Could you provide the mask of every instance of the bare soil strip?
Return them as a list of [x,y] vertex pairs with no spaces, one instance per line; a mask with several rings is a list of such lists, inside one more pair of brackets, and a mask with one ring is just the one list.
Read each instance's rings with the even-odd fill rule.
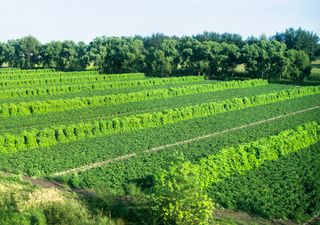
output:
[[274,117],[262,120],[244,125],[216,132],[202,136],[197,137],[190,139],[174,143],[148,149],[141,152],[136,153],[132,153],[124,155],[111,159],[91,164],[79,167],[52,174],[51,177],[56,177],[74,173],[77,173],[85,171],[118,161],[126,160],[126,159],[134,157],[142,153],[152,153],[176,146],[184,144],[188,144],[197,141],[214,137],[223,134],[239,130],[258,125],[281,119],[313,110],[318,109],[320,108],[320,104],[319,106],[317,106],[305,109]]
[[[41,186],[39,187],[46,188],[50,188],[54,187],[57,188],[61,188],[65,187],[63,185],[59,183],[54,181],[50,181],[42,178],[33,178],[29,176],[20,175],[23,181],[27,181],[34,185]],[[8,177],[13,176],[17,176],[17,174],[1,171],[0,172],[0,176]]]

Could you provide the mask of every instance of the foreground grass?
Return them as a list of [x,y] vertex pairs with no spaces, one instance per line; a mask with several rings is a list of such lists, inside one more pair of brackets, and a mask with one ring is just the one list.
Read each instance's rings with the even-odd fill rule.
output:
[[92,225],[116,225],[116,223],[106,216],[91,214],[84,204],[80,202],[75,194],[54,188],[42,188],[31,184],[22,180],[18,177],[14,176],[5,177],[0,174],[0,225],[30,225],[37,224],[46,225],[53,224]]

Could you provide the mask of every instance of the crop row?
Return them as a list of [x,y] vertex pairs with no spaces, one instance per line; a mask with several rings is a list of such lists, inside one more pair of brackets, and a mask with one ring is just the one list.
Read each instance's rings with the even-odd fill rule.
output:
[[18,72],[17,72],[1,74],[1,71],[0,74],[0,79],[3,80],[19,80],[34,79],[38,79],[64,77],[77,76],[96,75],[100,73],[97,71],[86,71],[66,72],[62,72],[48,71],[44,71],[30,72],[24,73],[24,71]]
[[[47,174],[52,174],[115,158],[124,155],[136,153],[135,157],[120,161],[115,161],[74,174],[70,173],[59,178],[66,181],[75,182],[85,187],[93,188],[102,184],[107,188],[118,193],[129,184],[133,183],[143,187],[150,184],[152,176],[175,164],[181,163],[181,159],[196,162],[206,156],[218,153],[220,149],[253,141],[268,136],[275,135],[284,130],[291,129],[311,121],[316,121],[320,123],[319,108],[291,115],[287,113],[295,112],[315,106],[316,95],[304,97],[236,111],[232,111],[207,117],[190,120],[160,127],[145,129],[92,139],[88,139],[70,143],[53,146],[49,148],[40,148],[11,155],[3,155],[0,164],[9,170],[22,171],[31,175],[38,173]],[[154,147],[165,146],[174,143],[182,143],[148,153],[141,151]],[[247,125],[270,118],[278,118],[273,120],[268,120],[262,123],[251,126]],[[195,141],[184,143],[182,142],[191,138]],[[65,159],[65,149],[68,149],[68,157]],[[135,140],[144,140],[139,143]],[[208,137],[197,139],[195,137]],[[218,134],[209,137],[213,133]]]
[[197,105],[165,110],[163,111],[133,115],[121,117],[115,117],[111,119],[103,120],[95,120],[90,122],[67,125],[54,126],[39,130],[35,129],[30,131],[26,131],[19,134],[5,134],[0,137],[0,153],[7,153],[14,152],[25,149],[49,146],[55,145],[58,143],[65,143],[78,140],[95,137],[103,135],[107,135],[147,128],[151,127],[155,127],[187,120],[213,115],[219,113],[237,110],[257,106],[308,95],[312,95],[319,92],[320,88],[312,87],[304,87],[306,88],[295,89],[241,98],[237,98],[229,99],[218,102],[214,102]]
[[281,158],[275,161],[268,161],[259,167],[241,174],[236,174],[211,187],[208,192],[213,199],[225,208],[231,208],[256,214],[267,218],[288,219],[299,222],[299,224],[310,219],[319,212],[320,206],[320,193],[319,189],[320,185],[320,141],[318,143],[307,148]]
[[[185,159],[195,162],[200,158],[217,153],[219,149],[230,146],[234,146],[276,134],[284,130],[293,128],[305,123],[312,121],[320,122],[319,109],[310,110],[290,116],[290,113],[320,105],[317,96],[313,95],[245,109],[217,114],[207,117],[198,118],[164,126],[143,129],[111,135],[82,140],[46,147],[41,147],[28,151],[20,151],[15,154],[2,154],[0,158],[0,170],[36,175],[48,175],[118,157],[126,154],[137,153],[136,157],[104,165],[98,168],[94,168],[78,174],[83,185],[87,187],[93,187],[102,182],[108,188],[114,187],[118,191],[128,182],[135,180],[142,180],[155,174],[162,168],[166,168],[178,159],[180,162],[182,153]],[[185,144],[173,146],[151,154],[144,153],[143,150],[183,141],[197,137],[207,135],[213,133],[221,134]],[[232,128],[239,127],[269,118],[283,116],[284,117],[241,129],[233,130]],[[219,132],[231,129],[230,132]]]
[[0,87],[17,87],[45,85],[56,84],[78,83],[84,82],[101,81],[109,81],[125,79],[140,79],[145,77],[143,73],[129,73],[127,74],[101,74],[85,75],[81,76],[59,77],[47,78],[43,79],[39,78],[20,80],[1,80],[0,83]]
[[0,75],[3,74],[32,74],[51,73],[56,71],[53,69],[36,69],[26,70],[15,68],[0,68]]
[[[217,154],[213,154],[200,160],[198,163],[185,162],[171,167],[167,170],[156,174],[154,192],[158,195],[161,206],[164,211],[169,210],[173,206],[181,204],[186,201],[191,190],[197,196],[205,195],[209,188],[209,197],[216,193],[210,194],[210,188],[216,184],[233,175],[240,175],[244,176],[246,172],[258,168],[268,161],[275,161],[283,157],[299,151],[310,146],[320,142],[320,125],[316,122],[311,122],[298,127],[294,130],[286,130],[275,136],[271,136],[251,142],[233,147],[223,148]],[[286,198],[294,198],[297,203],[302,199],[296,199],[296,193],[290,193]],[[312,190],[316,192],[318,188],[314,188],[308,185],[308,192]],[[181,209],[180,214],[187,213],[188,207],[185,210]],[[178,191],[180,197],[172,199]],[[240,201],[246,201],[242,196]],[[310,197],[315,196],[312,193]],[[291,179],[289,175],[287,179]],[[308,184],[312,183],[309,180]],[[259,199],[258,195],[256,200]],[[273,217],[274,215],[268,215]]]
[[37,96],[41,96],[56,95],[74,93],[88,91],[122,88],[139,87],[172,84],[188,82],[192,82],[203,81],[203,77],[197,76],[189,76],[185,77],[165,78],[154,79],[132,80],[121,81],[107,82],[101,82],[78,84],[73,84],[57,86],[47,87],[23,88],[7,90],[0,91],[0,98],[12,98],[16,97]]
[[202,159],[197,163],[186,162],[180,165],[173,166],[168,170],[158,174],[158,177],[156,186],[161,189],[163,188],[169,191],[181,190],[181,187],[185,187],[191,184],[190,182],[197,186],[200,190],[204,190],[209,187],[236,173],[242,173],[253,169],[262,165],[265,161],[276,160],[281,157],[318,143],[320,140],[320,125],[316,122],[309,122],[293,130],[287,130],[282,132],[277,135],[264,138],[251,142],[233,147],[222,148],[217,154],[210,155]]
[[[149,101],[144,101],[134,102],[110,106],[103,106],[92,108],[86,108],[68,111],[63,111],[58,113],[36,114],[28,116],[2,117],[0,125],[0,133],[18,133],[29,128],[37,128],[37,129],[54,125],[65,124],[71,124],[99,119],[105,119],[117,116],[122,116],[136,114],[146,112],[154,112],[172,108],[178,108],[190,105],[199,104],[216,101],[221,101],[227,99],[238,97],[245,97],[269,93],[282,90],[286,90],[293,87],[289,85],[269,84],[264,86],[260,86],[241,89],[231,89],[210,93],[212,92],[180,96],[168,99],[165,98],[161,99],[156,99]],[[138,91],[138,89],[130,89],[126,92]],[[76,93],[83,96],[90,93],[83,92],[85,93]],[[320,105],[320,101],[315,100],[314,103]],[[181,86],[176,84],[169,86],[176,87]],[[94,97],[95,92],[91,93]],[[127,90],[128,89],[123,89],[120,91]],[[56,98],[60,96],[52,96]],[[194,85],[191,82],[190,85]],[[110,89],[111,92],[114,89]]]
[[3,116],[41,114],[51,112],[71,110],[83,108],[94,107],[119,104],[140,101],[154,99],[159,99],[185,95],[218,91],[222,90],[239,88],[243,88],[266,85],[269,83],[265,80],[256,79],[258,80],[237,81],[221,82],[210,84],[205,84],[163,89],[150,90],[138,92],[134,92],[126,94],[122,94],[99,96],[79,98],[53,100],[43,101],[12,103],[4,103],[0,105],[0,115]]

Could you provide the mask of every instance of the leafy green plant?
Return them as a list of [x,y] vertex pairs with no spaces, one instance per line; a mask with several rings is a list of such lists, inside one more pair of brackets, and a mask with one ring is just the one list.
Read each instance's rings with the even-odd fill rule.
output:
[[[62,85],[56,86],[40,87],[36,87],[13,89],[9,89],[0,91],[0,98],[14,98],[32,96],[51,96],[64,94],[75,93],[86,91],[87,92],[101,90],[122,88],[137,87],[144,87],[160,85],[173,84],[183,83],[188,82],[192,82],[203,81],[205,77],[193,76],[187,76],[189,77],[166,78],[152,79],[134,80],[112,81],[114,80],[108,81],[97,82],[74,84]],[[118,75],[112,75],[115,76],[120,76]]]
[[[109,81],[127,79],[141,79],[145,77],[146,76],[142,73],[134,73],[112,74],[91,74],[91,70],[90,72],[77,72],[72,75],[74,76],[67,76],[61,75],[55,76],[55,74],[54,73],[52,77],[37,78],[31,77],[28,79],[25,78],[16,80],[15,79],[3,80],[0,81],[0,87],[16,87],[14,88],[29,86],[41,86],[52,84],[57,84],[62,85],[60,84],[77,83],[83,82],[102,81]],[[82,76],[78,76],[78,73],[84,73],[84,75]]]
[[235,81],[214,83],[212,84],[195,85],[173,88],[151,90],[138,92],[134,92],[126,94],[120,94],[79,98],[52,100],[32,102],[10,103],[4,103],[0,105],[0,113],[4,116],[23,115],[40,114],[57,111],[64,111],[82,108],[89,108],[107,105],[112,105],[146,100],[149,99],[159,99],[185,95],[190,94],[202,93],[218,91],[230,89],[243,88],[258,86],[267,85],[267,80],[258,80],[242,81]]
[[[313,122],[300,126],[294,130],[287,130],[282,132],[277,135],[264,138],[234,147],[223,148],[217,153],[202,159],[196,164],[188,162],[173,166],[167,170],[160,173],[155,177],[155,183],[154,192],[158,195],[160,199],[164,199],[167,201],[160,201],[158,204],[162,211],[163,218],[174,218],[174,221],[179,221],[179,215],[187,218],[193,214],[189,212],[190,207],[188,199],[192,195],[197,196],[201,196],[205,199],[202,195],[211,187],[220,182],[230,177],[234,174],[241,174],[259,167],[266,162],[275,160],[310,146],[320,141],[320,124]],[[202,209],[201,204],[190,208],[201,211]],[[184,221],[187,225],[192,223]],[[193,188],[197,186],[197,190]]]
[[[298,97],[320,93],[320,87],[304,87],[290,90],[241,98],[235,98],[217,102],[206,103],[199,105],[190,106],[173,109],[168,109],[160,112],[146,113],[121,117],[116,117],[109,120],[90,121],[82,124],[82,128],[85,138],[95,137],[101,135],[108,135],[128,131],[168,124],[175,123],[195,118],[204,117],[215,114],[225,112],[242,109],[284,100],[296,98]],[[51,143],[54,144],[58,142],[65,143],[79,138],[72,134],[71,138],[67,136],[67,128],[70,126],[74,129],[74,125],[60,126],[47,128],[54,130],[55,134]],[[8,152],[16,151],[15,142],[19,142],[22,138],[21,133],[16,135],[7,135],[8,141],[5,137],[5,143],[8,143],[0,147],[0,152]],[[38,137],[42,137],[43,130],[35,131]],[[101,128],[107,128],[110,123],[112,123],[111,129],[103,130]],[[39,138],[37,142],[41,142]],[[148,123],[145,122],[147,119]]]

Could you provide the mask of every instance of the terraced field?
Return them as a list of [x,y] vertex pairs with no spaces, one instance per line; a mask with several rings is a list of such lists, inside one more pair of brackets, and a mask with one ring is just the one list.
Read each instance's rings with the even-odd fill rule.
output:
[[[210,156],[220,154],[222,149],[240,145],[276,135],[285,130],[296,129],[301,125],[313,122],[320,124],[320,86],[302,86],[269,83],[265,80],[227,81],[222,82],[205,80],[202,76],[194,76],[170,78],[147,78],[142,74],[101,75],[94,71],[66,73],[68,72],[4,70],[0,72],[0,170],[62,181],[85,188],[94,188],[102,185],[115,193],[122,194],[131,183],[143,188],[151,186],[154,181],[153,176],[173,165],[177,165],[186,161],[196,165]],[[300,168],[306,168],[308,178],[315,178],[314,182],[310,181],[307,187],[313,192],[320,189],[317,169],[318,163],[317,155],[320,150],[318,144],[320,133],[318,128],[315,132],[315,140],[306,146],[296,149],[294,153],[266,162],[262,167],[249,169],[244,176],[240,174],[230,175],[217,185],[208,187],[208,193],[223,206],[253,212],[266,217],[285,218],[296,220],[306,220],[320,212],[320,203],[309,203],[308,198],[319,198],[320,191],[311,196],[301,191],[300,197],[305,199],[303,204],[313,204],[313,207],[300,207],[298,215],[290,216],[291,208],[282,213],[278,206],[268,210],[261,206],[269,199],[282,199],[281,189],[288,196],[298,191],[294,188],[284,189],[288,183],[282,180],[285,173],[304,175]],[[258,199],[261,204],[251,208],[245,204],[241,196],[247,196],[248,201],[254,202],[258,195],[249,192],[254,187],[258,193],[267,193]],[[302,180],[295,179],[294,184],[300,187]],[[244,187],[238,194],[234,190],[240,186]],[[263,180],[256,178],[263,175]],[[295,202],[289,206],[295,207]]]

